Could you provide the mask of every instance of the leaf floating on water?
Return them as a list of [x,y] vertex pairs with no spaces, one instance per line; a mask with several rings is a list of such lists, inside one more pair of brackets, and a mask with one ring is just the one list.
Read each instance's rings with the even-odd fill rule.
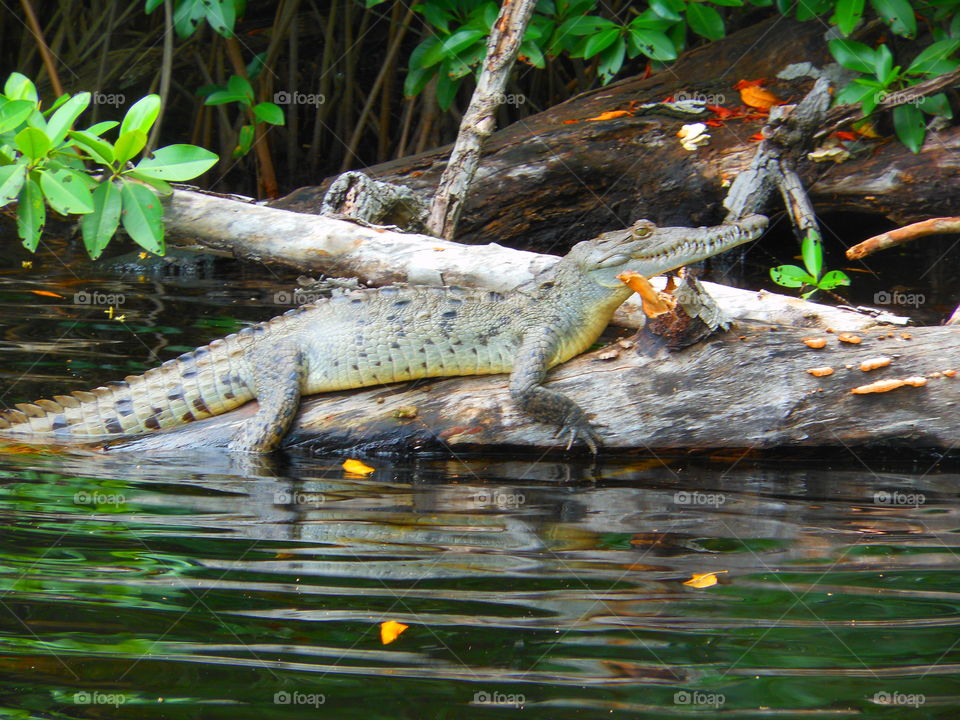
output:
[[41,290],[30,290],[33,294],[41,296],[62,299],[64,298],[64,296],[54,292]]
[[342,464],[342,468],[348,473],[364,476],[374,473],[376,469],[366,465],[360,461],[355,459],[348,459]]
[[728,572],[727,570],[708,573],[693,573],[691,579],[683,583],[684,585],[700,589],[710,587],[717,584],[718,580],[716,575]]
[[380,628],[381,640],[384,645],[394,642],[409,626],[399,622],[390,620],[381,623]]

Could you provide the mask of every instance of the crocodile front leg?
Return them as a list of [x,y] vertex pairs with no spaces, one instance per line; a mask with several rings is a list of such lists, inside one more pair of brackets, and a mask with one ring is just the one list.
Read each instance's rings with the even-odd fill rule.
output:
[[510,390],[514,403],[521,411],[541,422],[560,426],[555,436],[560,436],[569,431],[568,449],[577,437],[581,437],[595,455],[602,441],[589,422],[583,409],[575,402],[563,394],[543,387],[542,383],[545,378],[549,363],[559,343],[559,339],[555,331],[546,326],[528,331],[525,335],[516,356],[510,379]]
[[277,449],[285,436],[300,407],[301,387],[304,372],[303,357],[300,351],[290,346],[255,350],[248,356],[249,376],[253,378],[255,396],[259,404],[258,412],[244,423],[237,435],[230,442],[229,449],[236,452],[267,453]]

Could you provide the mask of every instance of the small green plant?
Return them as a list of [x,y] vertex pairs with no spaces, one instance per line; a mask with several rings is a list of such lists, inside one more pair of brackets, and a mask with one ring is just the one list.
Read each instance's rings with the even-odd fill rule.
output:
[[804,268],[794,265],[782,265],[771,269],[770,274],[773,281],[781,286],[793,288],[811,287],[801,294],[804,299],[808,298],[819,290],[829,291],[839,286],[850,286],[850,278],[840,270],[834,270],[821,274],[823,269],[823,253],[820,233],[812,228],[806,234],[801,245]]
[[[240,130],[236,146],[232,153],[233,157],[242,157],[249,152],[256,136],[256,123],[264,123],[283,126],[285,122],[283,110],[273,102],[254,103],[255,96],[253,88],[248,80],[238,75],[231,75],[226,86],[210,86],[201,89],[201,94],[207,94],[203,104],[210,105],[218,105],[236,102],[245,110],[252,123],[243,125]],[[258,61],[259,57],[254,60],[255,65]]]
[[[63,216],[80,215],[84,245],[92,258],[98,258],[121,224],[134,241],[150,252],[163,255],[165,246],[159,195],[173,192],[167,181],[187,181],[207,171],[219,158],[213,153],[193,145],[173,145],[158,149],[132,166],[131,161],[144,150],[149,132],[160,112],[160,98],[149,94],[130,107],[121,123],[105,121],[83,130],[73,130],[73,125],[90,103],[91,93],[65,94],[43,113],[34,83],[18,72],[10,75],[0,96],[0,208],[17,200],[17,231],[25,247],[32,252],[37,248],[46,219],[46,205]],[[102,135],[120,125],[116,141],[112,143]],[[89,174],[87,164],[94,164],[99,178]]]

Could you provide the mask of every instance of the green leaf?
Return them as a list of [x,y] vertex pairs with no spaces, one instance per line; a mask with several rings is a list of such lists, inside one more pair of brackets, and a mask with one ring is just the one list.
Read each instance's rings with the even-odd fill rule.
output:
[[621,35],[622,31],[620,27],[612,27],[598,33],[589,37],[584,46],[583,53],[583,57],[588,59],[600,53],[614,44]]
[[93,203],[91,195],[82,177],[75,171],[66,169],[55,172],[40,170],[40,186],[45,198],[52,208],[61,215],[93,213]]
[[923,115],[920,109],[913,105],[900,105],[893,109],[894,128],[897,136],[906,147],[915,153],[919,153],[922,146],[926,131]]
[[422,14],[427,22],[434,27],[446,34],[449,30],[449,22],[453,20],[453,16],[447,9],[431,3],[419,3],[414,6],[414,9]]
[[281,108],[271,102],[263,102],[253,106],[253,111],[255,116],[259,121],[274,125],[281,126],[285,124],[284,114]]
[[871,0],[871,3],[878,14],[890,27],[893,32],[904,37],[915,37],[917,29],[916,20],[912,6],[908,0]]
[[267,54],[266,52],[262,52],[255,55],[247,65],[246,68],[248,77],[252,80],[256,79],[262,71],[264,67]]
[[672,41],[663,33],[650,30],[631,29],[627,37],[629,45],[645,55],[655,60],[666,61],[674,60],[677,56],[676,49]]
[[850,278],[843,272],[839,270],[833,270],[826,273],[820,280],[816,286],[824,290],[831,290],[839,286],[850,286]]
[[809,229],[801,244],[801,249],[804,265],[812,277],[819,278],[822,270],[823,253],[820,233],[813,229]]
[[171,181],[185,181],[198,176],[205,172],[219,160],[217,155],[202,148],[191,145],[181,144],[176,144],[156,150],[151,158],[142,159],[137,165],[135,169],[146,176]]
[[150,14],[159,6],[163,4],[163,0],[146,0],[145,5],[145,14]]
[[618,73],[622,66],[624,60],[626,49],[626,44],[622,36],[618,36],[615,43],[601,53],[599,57],[598,73],[604,85],[608,82]]
[[242,126],[238,135],[237,145],[232,152],[233,157],[238,158],[247,154],[251,148],[255,138],[255,128],[251,124]]
[[939,93],[925,98],[918,105],[919,109],[928,114],[941,116],[949,119],[953,119],[953,112],[945,93]]
[[18,150],[25,156],[33,160],[38,160],[46,156],[51,148],[51,144],[49,139],[43,131],[33,127],[27,127],[20,131],[14,138],[14,142]]
[[196,30],[205,14],[204,4],[202,0],[182,0],[176,6],[173,19],[175,29],[177,34],[184,39],[190,37]]
[[0,133],[11,131],[24,123],[36,107],[35,103],[29,100],[15,100],[4,103],[0,108]]
[[92,195],[94,212],[84,216],[81,222],[81,229],[84,243],[88,253],[93,260],[98,258],[116,232],[119,225],[122,205],[120,188],[112,181],[103,181],[94,191]]
[[3,93],[9,100],[28,100],[35,106],[39,101],[39,97],[35,85],[30,79],[18,72],[12,72],[5,83]]
[[850,40],[835,39],[828,42],[829,50],[840,65],[859,72],[872,74],[875,60],[875,51],[863,43]]
[[59,145],[64,139],[79,115],[88,107],[91,97],[90,92],[81,92],[68,100],[48,119],[48,133],[53,146]]
[[247,104],[252,104],[255,96],[254,91],[249,81],[241,76],[237,75],[233,75],[228,79],[227,90],[233,94],[245,98]]
[[0,167],[0,207],[4,206],[17,197],[20,192],[26,179],[27,169],[25,160],[14,164]]
[[159,255],[165,254],[161,203],[153,191],[146,187],[132,182],[124,181],[121,190],[122,212],[121,216],[123,227],[135,242],[145,249]]
[[771,279],[776,283],[782,286],[795,288],[805,285],[814,285],[817,280],[803,269],[795,265],[783,265],[771,269],[770,272]]
[[521,45],[519,51],[519,55],[525,57],[529,64],[539,69],[544,69],[546,66],[546,60],[539,46],[534,41],[524,41]]
[[222,36],[228,38],[233,36],[236,17],[233,0],[208,0],[205,2],[206,8],[206,17],[207,21],[216,32]]
[[100,138],[88,131],[69,131],[68,136],[97,162],[102,165],[109,165],[113,163],[115,159],[115,155],[113,147],[109,142]]
[[831,21],[837,25],[844,36],[849,35],[861,20],[863,15],[865,0],[839,0],[836,5],[836,9]]
[[889,48],[884,43],[876,48],[874,54],[873,71],[878,80],[886,86],[890,81],[888,77],[893,67],[893,57]]
[[602,31],[611,29],[617,26],[615,23],[605,18],[594,16],[579,16],[577,17],[572,17],[561,24],[557,31],[559,36],[577,36],[592,35]]
[[125,177],[136,179],[152,187],[158,193],[163,196],[170,196],[173,192],[173,188],[166,182],[156,178],[152,178],[142,174],[135,170],[131,170],[124,173]]
[[448,72],[445,71],[448,63],[444,62],[441,66],[437,76],[436,93],[437,91],[437,101],[440,108],[445,111],[449,109],[455,99],[461,83],[461,81],[451,79]]
[[161,103],[159,95],[152,94],[144,97],[128,109],[121,124],[120,135],[132,130],[139,130],[148,135],[159,113]]
[[918,54],[906,70],[906,74],[926,74],[931,73],[936,65],[947,59],[956,52],[960,45],[960,38],[952,38],[942,41],[933,43]]
[[694,2],[687,5],[686,14],[690,28],[696,33],[711,40],[716,40],[724,37],[725,33],[724,21],[716,9],[698,2]]
[[423,65],[423,56],[440,43],[440,39],[434,35],[420,43],[412,52],[409,60],[407,76],[404,83],[404,96],[409,98],[418,95],[436,73],[436,69],[426,69]]
[[669,0],[650,0],[650,8],[659,16],[672,22],[679,22],[683,19],[678,10]]
[[420,59],[421,67],[426,68],[434,65],[451,56],[455,56],[474,44],[478,39],[483,37],[484,33],[480,30],[474,29],[458,30],[438,44],[426,51]]
[[238,94],[225,90],[217,90],[209,94],[204,100],[204,104],[212,106],[225,104],[233,102],[238,102],[246,105],[250,105],[250,99],[244,94]]
[[101,136],[105,132],[119,125],[119,122],[115,121],[104,121],[97,123],[86,130],[86,132],[97,137]]
[[57,98],[51,106],[43,110],[41,114],[45,117],[49,116],[53,113],[66,102],[72,97],[67,93],[65,93],[58,98]]
[[661,16],[648,9],[637,15],[627,26],[627,30],[644,30],[665,31],[671,28],[676,22],[662,18]]
[[710,0],[713,4],[721,6],[740,7],[744,5],[743,0]]
[[28,177],[21,189],[17,211],[17,220],[18,234],[26,248],[32,252],[36,250],[42,233],[46,217],[46,210],[41,189],[34,179]]
[[147,140],[147,134],[137,129],[133,129],[126,132],[122,132],[117,141],[114,148],[116,162],[122,167],[124,165],[144,148]]

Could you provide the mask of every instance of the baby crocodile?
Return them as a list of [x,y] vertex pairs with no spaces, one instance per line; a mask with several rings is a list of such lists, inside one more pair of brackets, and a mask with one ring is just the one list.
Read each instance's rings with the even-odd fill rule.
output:
[[431,377],[510,373],[510,391],[517,408],[540,421],[555,424],[572,439],[581,438],[595,451],[599,439],[583,411],[572,399],[542,386],[547,370],[585,351],[602,333],[615,311],[633,292],[615,277],[628,269],[649,277],[698,261],[758,237],[766,227],[767,218],[755,214],[738,222],[709,228],[658,228],[647,220],[578,244],[548,271],[507,294],[454,287],[399,286],[343,291],[218,340],[145,372],[88,392],[75,392],[0,412],[0,434],[35,442],[88,442],[116,436],[146,433],[221,414],[256,398],[260,410],[242,426],[229,445],[233,451],[268,452],[278,448],[297,413],[303,395]]

